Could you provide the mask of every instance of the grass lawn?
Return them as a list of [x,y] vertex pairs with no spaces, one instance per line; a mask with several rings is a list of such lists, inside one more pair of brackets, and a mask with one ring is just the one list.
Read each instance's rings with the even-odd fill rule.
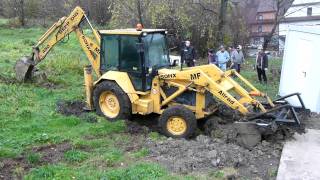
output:
[[[88,62],[77,41],[76,37],[72,35],[67,43],[61,43],[53,49],[40,65],[40,69],[44,69],[47,73],[50,82],[58,85],[58,88],[48,88],[31,84],[8,83],[15,77],[13,69],[16,60],[31,53],[31,47],[46,30],[41,28],[17,29],[5,29],[1,24],[6,22],[0,19],[0,148],[0,170],[4,165],[4,160],[16,159],[22,156],[28,165],[28,172],[18,165],[13,169],[13,176],[17,178],[22,176],[26,179],[154,179],[158,178],[165,179],[183,179],[188,178],[192,179],[195,177],[185,177],[172,174],[157,164],[149,162],[145,158],[149,151],[142,147],[128,151],[127,146],[143,141],[143,137],[133,136],[125,132],[126,128],[124,121],[119,121],[112,123],[105,120],[94,113],[89,114],[99,119],[97,123],[88,122],[78,117],[62,115],[56,112],[56,103],[60,100],[84,100],[83,75],[83,68]],[[253,60],[249,59],[243,70],[242,74],[261,90],[265,91],[273,97],[277,94],[279,77],[273,77],[268,85],[260,85],[256,79],[256,73],[252,69]],[[50,147],[57,144],[67,144],[68,150],[62,152],[60,160],[54,163],[47,163],[43,160],[46,155],[43,151],[35,151],[34,148],[45,146]],[[270,69],[280,67],[281,60],[272,60]],[[154,137],[154,132],[147,136]]]

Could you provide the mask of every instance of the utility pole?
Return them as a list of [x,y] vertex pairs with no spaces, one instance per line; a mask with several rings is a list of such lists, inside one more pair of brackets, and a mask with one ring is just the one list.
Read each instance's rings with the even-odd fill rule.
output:
[[224,40],[224,29],[226,18],[227,10],[228,0],[221,0],[220,9],[219,19],[218,32],[218,42],[221,46],[223,44]]

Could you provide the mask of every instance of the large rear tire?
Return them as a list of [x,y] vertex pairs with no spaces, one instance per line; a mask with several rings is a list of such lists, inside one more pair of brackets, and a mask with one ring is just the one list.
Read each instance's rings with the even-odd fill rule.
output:
[[103,81],[96,86],[93,93],[93,99],[97,114],[104,116],[110,121],[131,119],[130,118],[132,113],[131,102],[127,94],[119,87],[117,83],[110,81]]
[[195,133],[197,126],[196,118],[193,112],[187,108],[183,106],[172,106],[174,107],[170,107],[164,111],[161,115],[159,119],[159,125],[163,134],[170,137],[177,138],[187,138],[191,136]]

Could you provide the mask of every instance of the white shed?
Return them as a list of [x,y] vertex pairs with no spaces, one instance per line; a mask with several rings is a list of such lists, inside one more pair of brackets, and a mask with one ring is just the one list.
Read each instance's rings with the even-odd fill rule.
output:
[[[280,82],[279,93],[280,96],[285,96],[285,95],[297,92],[301,93],[302,98],[305,104],[306,108],[310,109],[313,112],[320,112],[320,29],[317,27],[290,26],[286,39],[282,69]],[[300,104],[296,96],[288,99],[289,103],[294,106],[299,106]]]

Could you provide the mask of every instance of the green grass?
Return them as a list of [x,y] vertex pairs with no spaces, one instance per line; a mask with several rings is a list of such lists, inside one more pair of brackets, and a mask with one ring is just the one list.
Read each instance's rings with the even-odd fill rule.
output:
[[[31,171],[27,172],[26,179],[139,179],[172,179],[173,177],[162,167],[156,164],[143,162],[143,158],[149,154],[148,149],[143,148],[129,154],[119,144],[128,144],[136,140],[125,132],[125,125],[124,121],[109,122],[93,113],[89,114],[98,118],[98,123],[91,123],[74,116],[64,116],[56,112],[56,103],[60,100],[84,100],[83,79],[83,67],[89,63],[85,55],[82,51],[75,36],[71,35],[68,43],[60,43],[51,51],[47,57],[38,67],[46,71],[49,81],[60,86],[56,89],[49,89],[33,84],[8,83],[2,79],[14,79],[15,75],[13,69],[16,60],[23,56],[31,55],[31,47],[46,30],[41,28],[17,29],[6,29],[1,26],[8,21],[0,19],[0,135],[0,159],[17,157],[26,152],[26,160],[34,166]],[[32,147],[59,143],[68,141],[73,145],[73,149],[64,153],[60,163],[40,166],[37,165],[41,158],[41,154],[31,152]],[[255,71],[251,70],[250,65],[246,65],[242,74],[251,81],[260,89],[273,96],[277,93],[278,81],[273,81],[267,86],[258,84],[255,75]],[[164,137],[156,133],[150,133],[149,137],[155,140],[160,140]],[[280,61],[271,61],[271,66],[280,66]],[[21,169],[17,169],[17,174],[24,174]],[[185,178],[193,179],[189,175]],[[177,176],[179,180],[184,177]],[[251,65],[254,60],[249,60]]]
[[64,153],[64,159],[69,162],[81,162],[88,158],[88,153],[82,151],[76,150],[71,150]]
[[277,58],[270,58],[269,61],[269,67],[267,73],[268,82],[267,84],[263,84],[259,83],[256,70],[252,69],[255,63],[255,59],[251,58],[248,58],[246,62],[241,71],[241,75],[251,82],[253,85],[261,91],[267,93],[271,98],[275,98],[277,96],[280,80],[280,74],[272,74],[272,71],[280,70],[282,64],[282,60]]

